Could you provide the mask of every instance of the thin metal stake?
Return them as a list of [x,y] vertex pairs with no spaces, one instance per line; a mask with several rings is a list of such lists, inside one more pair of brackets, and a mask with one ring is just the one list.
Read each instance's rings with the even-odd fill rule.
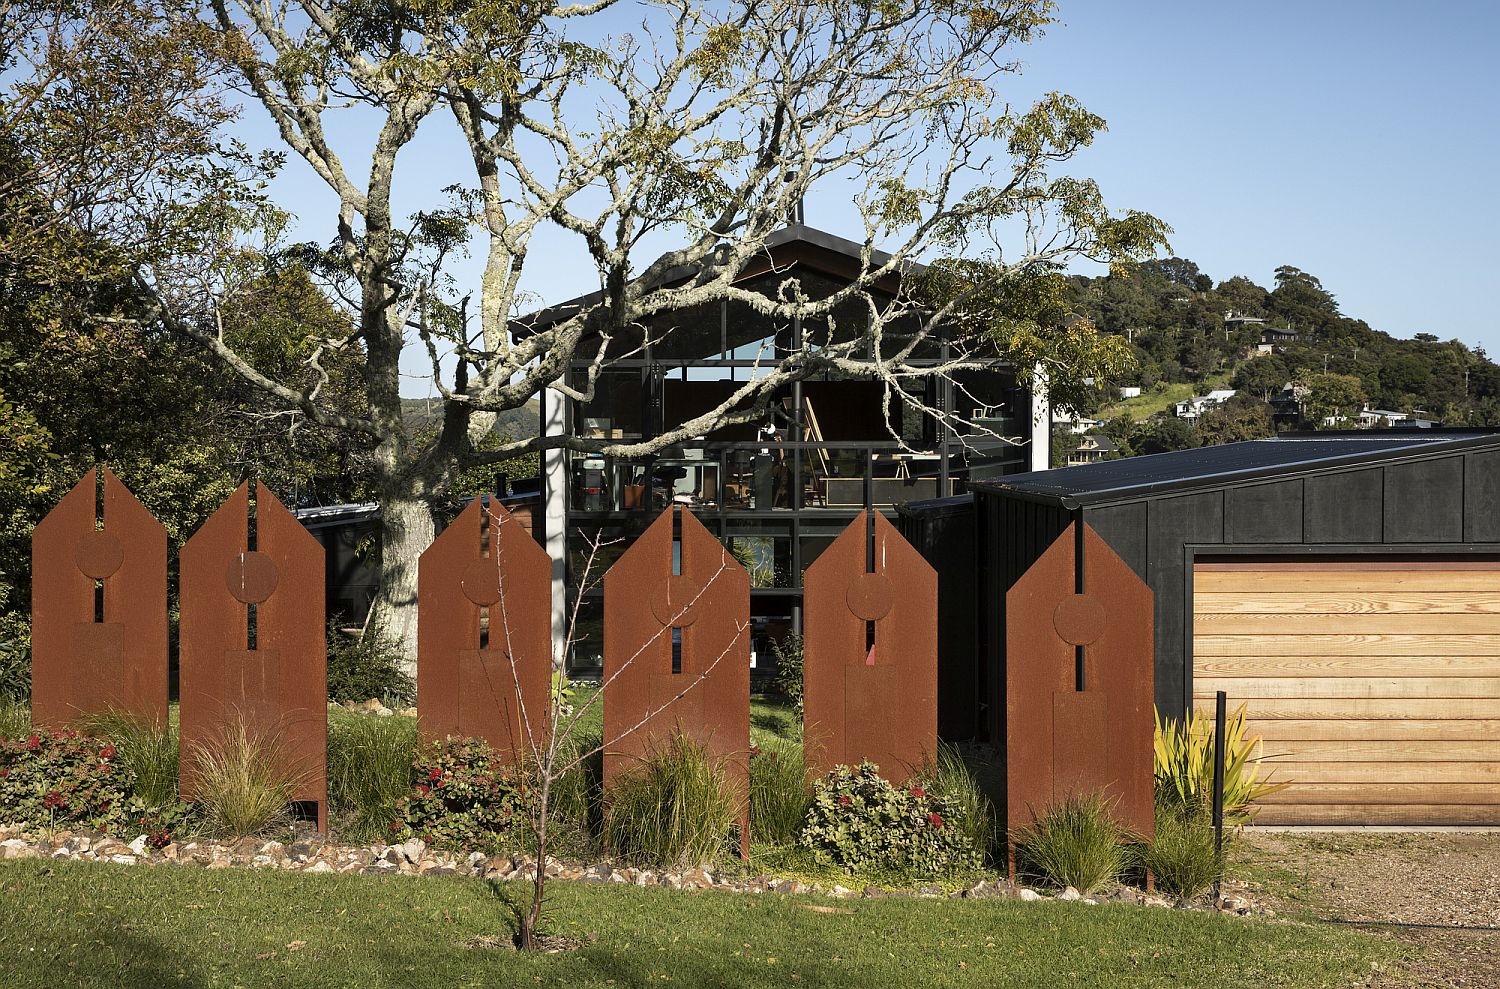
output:
[[1226,718],[1227,698],[1225,691],[1216,691],[1212,820],[1215,835],[1216,877],[1214,885],[1214,899],[1216,907],[1220,898],[1223,873],[1223,828]]

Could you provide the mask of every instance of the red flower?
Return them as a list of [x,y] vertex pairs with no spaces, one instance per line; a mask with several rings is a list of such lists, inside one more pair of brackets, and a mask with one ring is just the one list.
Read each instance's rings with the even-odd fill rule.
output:
[[441,779],[443,774],[441,770],[437,768],[434,768],[429,771],[428,778],[429,781],[437,781]]
[[99,753],[100,758],[106,760],[111,759],[116,753],[116,748],[112,745],[106,745]]
[[41,739],[39,735],[34,732],[28,739],[25,746],[32,751],[40,747]]
[[63,808],[67,806],[67,800],[63,795],[56,791],[50,791],[45,796],[43,802],[43,807],[48,810]]
[[915,786],[909,789],[910,795],[917,798],[921,798],[926,796],[925,790],[919,786]]
[[839,797],[839,802],[841,806],[849,806],[852,802],[851,798],[847,795],[843,795]]
[[940,828],[944,826],[944,819],[936,812],[928,814],[928,820],[931,826],[935,828]]
[[430,792],[430,788],[422,784],[418,784],[417,789],[420,795],[426,797]]

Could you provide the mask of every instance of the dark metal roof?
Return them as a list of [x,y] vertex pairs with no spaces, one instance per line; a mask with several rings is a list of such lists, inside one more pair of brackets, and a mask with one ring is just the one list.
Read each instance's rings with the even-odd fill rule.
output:
[[1390,430],[1284,434],[1278,437],[1110,461],[971,482],[972,489],[1072,508],[1082,505],[1124,501],[1171,491],[1210,487],[1334,469],[1356,467],[1371,462],[1430,457],[1473,446],[1500,446],[1500,434],[1478,430]]
[[[863,248],[862,244],[804,224],[792,224],[772,232],[765,240],[765,251],[775,264],[775,254],[779,249],[798,244],[819,248],[831,255],[858,262]],[[604,290],[598,290],[514,319],[511,324],[513,338],[520,340],[548,326],[576,315],[579,311],[596,305],[604,299]],[[698,271],[697,265],[683,265],[666,271],[652,288],[686,281]],[[870,263],[874,268],[890,262],[891,254],[877,250],[872,252]],[[913,262],[904,267],[907,272],[920,272],[926,266]]]

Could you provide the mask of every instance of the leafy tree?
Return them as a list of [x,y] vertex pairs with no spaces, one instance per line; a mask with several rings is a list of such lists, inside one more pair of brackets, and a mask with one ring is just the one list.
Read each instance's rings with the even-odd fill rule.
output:
[[1302,406],[1303,420],[1314,428],[1346,428],[1362,409],[1368,398],[1359,379],[1351,375],[1315,373],[1303,376],[1299,382],[1308,390]]
[[1233,388],[1260,396],[1262,401],[1268,401],[1271,394],[1280,392],[1291,379],[1291,372],[1284,360],[1274,354],[1257,356],[1240,364],[1230,382]]
[[1201,415],[1197,423],[1197,432],[1202,445],[1215,445],[1270,437],[1276,433],[1271,410],[1265,401],[1248,396],[1235,396],[1222,404],[1207,410]]
[[1192,423],[1185,419],[1162,415],[1145,421],[1133,436],[1132,445],[1138,454],[1153,454],[1195,448],[1202,443]]

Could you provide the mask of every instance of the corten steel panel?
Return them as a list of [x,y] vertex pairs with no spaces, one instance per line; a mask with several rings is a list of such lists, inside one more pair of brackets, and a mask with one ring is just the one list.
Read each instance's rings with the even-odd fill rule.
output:
[[[327,830],[326,744],[327,716],[324,549],[260,482],[256,482],[256,549],[249,551],[249,484],[242,484],[184,545],[180,555],[180,759],[183,796],[193,796],[196,752],[219,741],[225,731],[242,718],[248,733],[274,747],[298,782],[293,801],[317,801],[319,830]],[[249,649],[249,606],[256,607],[256,648]]]
[[[492,498],[487,506],[476,498],[422,555],[419,563],[418,724],[424,739],[452,736],[484,738],[503,759],[517,765],[545,743],[549,711],[551,658],[551,559],[517,519]],[[482,621],[487,618],[487,640],[482,648]]]
[[[96,530],[96,470],[89,471],[33,532],[32,681],[32,718],[37,727],[61,728],[81,715],[116,710],[156,724],[165,724],[168,715],[167,532],[108,469],[104,467],[103,530]],[[95,579],[103,581],[102,621],[95,622]]]
[[[1149,588],[1092,529],[1084,525],[1082,594],[1076,593],[1075,528],[1066,530],[1006,594],[1006,754],[1008,830],[1024,826],[1053,804],[1073,794],[1100,792],[1110,801],[1121,824],[1146,838],[1153,834],[1153,596]],[[1078,691],[1076,648],[1083,646],[1083,691]]]
[[[606,788],[645,754],[679,733],[702,744],[728,770],[740,802],[742,854],[748,855],[749,638],[749,576],[719,541],[687,510],[671,506],[659,516],[607,572],[604,579],[604,779]],[[673,576],[674,512],[680,512],[680,575]],[[673,627],[681,629],[680,672],[673,673]]]
[[[884,777],[899,785],[937,753],[937,573],[879,512],[874,514],[874,571],[868,572],[868,513],[862,511],[807,570],[804,580],[804,753],[809,771],[820,776],[839,764],[854,765],[866,759],[878,764]],[[868,623],[874,621],[874,649],[867,649]]]

